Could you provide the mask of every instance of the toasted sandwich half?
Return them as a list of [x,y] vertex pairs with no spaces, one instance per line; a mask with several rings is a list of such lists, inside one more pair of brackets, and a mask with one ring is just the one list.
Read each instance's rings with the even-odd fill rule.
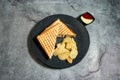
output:
[[50,60],[52,58],[55,47],[56,40],[58,33],[59,27],[53,26],[55,27],[53,27],[48,30],[44,31],[39,35],[38,34],[37,39],[46,53],[48,56]]

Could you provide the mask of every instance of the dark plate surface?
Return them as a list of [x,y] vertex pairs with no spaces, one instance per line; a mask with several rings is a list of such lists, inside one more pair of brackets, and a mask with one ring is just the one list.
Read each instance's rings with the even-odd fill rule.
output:
[[[90,42],[88,33],[85,27],[86,26],[84,26],[76,19],[70,16],[61,14],[57,14],[55,15],[49,16],[43,19],[35,25],[35,28],[34,26],[30,35],[28,35],[32,38],[28,38],[31,40],[28,40],[30,44],[29,46],[32,52],[32,54],[35,54],[36,56],[40,61],[41,62],[47,66],[51,68],[58,68],[56,69],[66,68],[74,65],[81,61],[83,59],[87,52],[89,47],[89,44]],[[62,61],[58,59],[58,57],[53,56],[52,59],[48,59],[46,54],[42,48],[41,46],[36,39],[36,36],[39,34],[47,27],[58,18],[61,20],[71,29],[77,34],[76,38],[74,38],[77,44],[78,49],[78,53],[79,52],[77,57],[74,60],[72,64],[70,64],[66,61]],[[57,41],[57,43],[61,41],[62,39],[63,38],[58,38]]]

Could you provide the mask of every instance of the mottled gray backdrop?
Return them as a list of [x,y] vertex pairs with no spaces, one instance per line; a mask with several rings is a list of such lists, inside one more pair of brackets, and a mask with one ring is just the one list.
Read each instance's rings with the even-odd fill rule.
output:
[[[120,0],[0,0],[0,80],[120,80]],[[36,23],[37,22],[47,16],[54,14],[65,14],[70,15],[74,17],[76,17],[80,14],[81,14],[87,11],[90,12],[96,18],[95,22],[90,25],[87,26],[87,29],[90,35],[90,39],[91,43],[87,54],[83,60],[81,62],[74,66],[69,68],[57,70],[58,69],[53,69],[47,68],[41,65],[41,63],[32,55],[30,55],[28,50],[27,43],[28,34],[32,28]]]

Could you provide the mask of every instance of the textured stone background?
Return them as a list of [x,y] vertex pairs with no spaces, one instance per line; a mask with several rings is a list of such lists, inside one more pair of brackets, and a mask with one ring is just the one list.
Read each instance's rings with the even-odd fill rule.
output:
[[[0,0],[0,80],[120,80],[120,0]],[[30,55],[27,46],[27,38],[30,31],[38,21],[49,15],[60,13],[71,15],[71,16],[76,17],[80,14],[82,14],[83,13],[87,11],[93,14],[96,19],[95,22],[88,26],[87,25],[87,29],[90,35],[91,44],[88,52],[84,59],[78,64],[72,67],[64,69],[58,70],[50,69],[45,67],[40,64],[35,57]]]

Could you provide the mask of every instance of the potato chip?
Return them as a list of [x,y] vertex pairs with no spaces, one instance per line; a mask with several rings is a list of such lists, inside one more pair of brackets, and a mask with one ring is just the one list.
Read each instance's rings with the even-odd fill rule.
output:
[[63,39],[63,42],[61,43],[67,43],[71,41],[71,37],[67,36]]
[[67,60],[68,63],[72,63],[73,62],[73,58],[74,59],[77,57],[78,53],[76,43],[74,39],[75,38],[72,38],[68,36],[66,36],[63,40],[63,42],[57,44],[57,48],[55,49],[54,54],[56,57],[57,55],[60,60]]
[[73,61],[73,59],[69,57],[68,56],[67,61],[68,63],[72,63]]
[[58,48],[63,44],[59,43],[57,44],[57,48]]
[[69,57],[69,53],[68,52],[64,52],[64,53],[58,55],[58,58],[61,60],[65,60]]
[[72,41],[71,42],[76,45],[76,43],[74,39],[75,38],[71,38]]
[[59,48],[56,48],[53,54],[55,57],[56,55],[57,57],[58,53]]
[[69,50],[73,49],[77,49],[76,45],[71,42],[68,43],[67,42],[65,48]]
[[58,43],[57,46],[57,48],[65,47],[65,43]]
[[53,54],[56,56],[65,52],[69,52],[70,51],[66,49],[64,44],[60,44],[57,46],[60,46],[56,48]]
[[77,57],[78,53],[79,52],[75,49],[72,49],[70,53],[70,58],[75,59]]

